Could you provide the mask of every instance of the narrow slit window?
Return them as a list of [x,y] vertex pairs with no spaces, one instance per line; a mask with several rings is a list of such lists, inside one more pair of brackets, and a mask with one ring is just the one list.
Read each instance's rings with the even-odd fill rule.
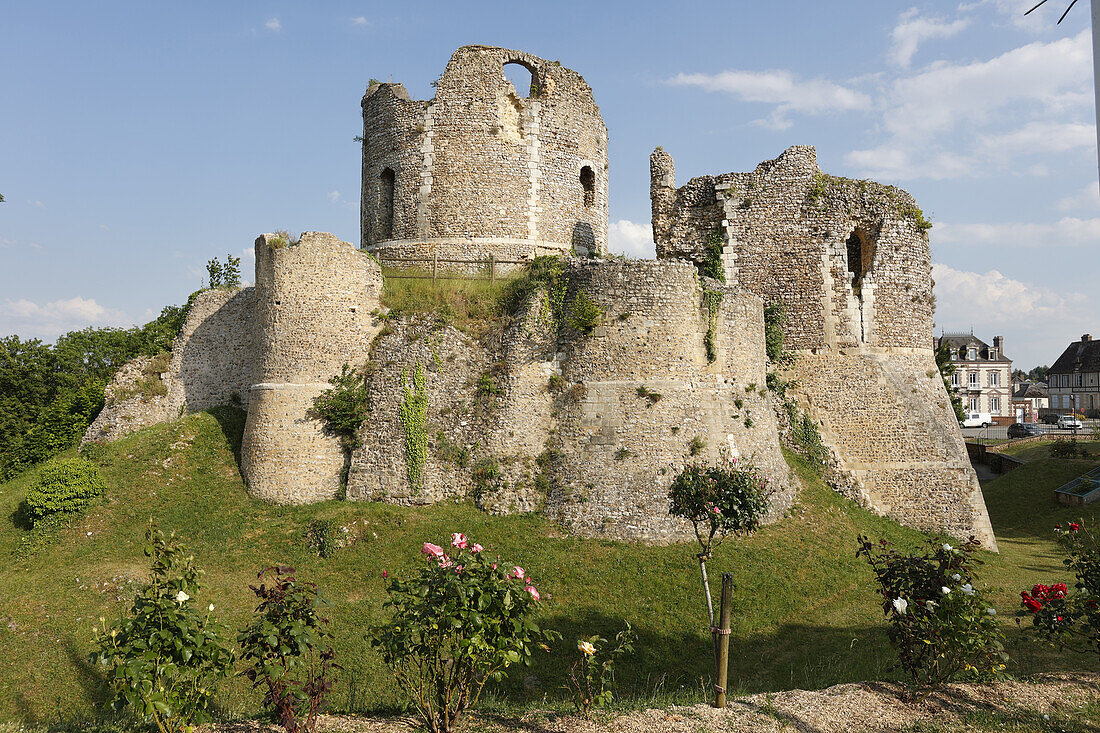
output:
[[583,203],[585,207],[591,207],[595,201],[595,174],[591,167],[587,166],[582,166],[580,173],[579,178],[583,194]]
[[392,238],[393,234],[395,179],[395,172],[390,168],[384,168],[380,175],[378,219],[378,235],[377,240],[386,240]]

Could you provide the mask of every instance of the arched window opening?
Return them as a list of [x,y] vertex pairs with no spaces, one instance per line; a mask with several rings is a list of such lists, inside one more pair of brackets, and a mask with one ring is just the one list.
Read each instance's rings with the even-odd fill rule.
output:
[[378,215],[378,234],[376,241],[391,239],[393,235],[393,227],[395,199],[395,172],[389,167],[383,169],[380,175]]
[[853,290],[857,297],[861,294],[862,281],[864,273],[862,264],[863,262],[863,242],[857,231],[853,231],[846,243],[847,251],[847,269],[851,278],[851,282]]
[[537,98],[540,92],[536,71],[523,62],[517,61],[508,61],[503,66],[503,74],[505,79],[510,82],[516,91],[517,95],[527,98]]
[[585,207],[589,207],[593,205],[595,200],[595,174],[591,167],[587,166],[582,166],[579,177],[583,192],[583,202]]

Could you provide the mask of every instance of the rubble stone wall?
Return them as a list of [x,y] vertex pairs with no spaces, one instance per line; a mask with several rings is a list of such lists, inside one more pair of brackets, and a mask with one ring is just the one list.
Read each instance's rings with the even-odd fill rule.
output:
[[934,362],[932,347],[933,298],[927,224],[911,196],[895,187],[825,175],[818,168],[813,147],[795,146],[750,172],[698,177],[676,189],[674,164],[669,154],[658,148],[651,157],[651,191],[654,229],[658,258],[688,260],[702,267],[714,245],[727,281],[786,309],[785,346],[799,354],[791,370],[797,394],[810,415],[821,425],[822,436],[842,468],[849,473],[858,498],[878,511],[911,526],[966,536],[973,534],[989,547],[996,547],[980,490]]

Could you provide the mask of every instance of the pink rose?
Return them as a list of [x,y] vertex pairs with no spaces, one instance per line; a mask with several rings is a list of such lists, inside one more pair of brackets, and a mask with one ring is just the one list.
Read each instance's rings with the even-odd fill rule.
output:
[[540,601],[540,596],[536,588],[528,584],[525,589],[529,593],[530,593],[534,601]]
[[451,541],[452,546],[462,549],[467,548],[467,539],[465,535],[461,533],[453,533]]
[[436,558],[444,557],[444,550],[439,546],[425,541],[421,553]]
[[498,567],[497,563],[493,563],[491,566],[491,567],[494,571]]
[[476,543],[470,548],[472,552],[476,553],[480,553],[483,549],[483,547],[479,544]]
[[716,506],[712,508],[713,513],[717,515],[720,515],[721,513],[720,509]]
[[453,563],[451,559],[445,555],[440,558],[439,565],[442,568],[447,568],[452,567]]
[[458,565],[454,568],[456,573],[461,573],[464,567],[463,565]]
[[523,568],[519,566],[514,566],[512,572],[506,577],[518,579],[523,579],[525,575],[525,572]]
[[388,578],[388,571],[384,570],[382,572],[382,576],[384,579]]

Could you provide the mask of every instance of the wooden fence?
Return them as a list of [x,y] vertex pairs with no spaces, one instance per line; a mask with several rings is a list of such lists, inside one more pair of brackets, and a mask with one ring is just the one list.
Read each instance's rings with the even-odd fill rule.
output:
[[[498,276],[497,267],[503,265],[529,265],[529,260],[500,259],[491,254],[484,258],[471,259],[439,257],[437,252],[431,257],[398,257],[381,254],[374,254],[381,266],[390,268],[391,272],[387,273],[385,277],[398,278],[431,279],[434,283],[440,280],[487,280],[494,284]],[[401,272],[411,265],[420,265],[421,272]],[[477,270],[487,269],[488,275],[467,274],[471,270]],[[395,266],[389,263],[403,263]],[[461,267],[447,267],[454,264]]]

